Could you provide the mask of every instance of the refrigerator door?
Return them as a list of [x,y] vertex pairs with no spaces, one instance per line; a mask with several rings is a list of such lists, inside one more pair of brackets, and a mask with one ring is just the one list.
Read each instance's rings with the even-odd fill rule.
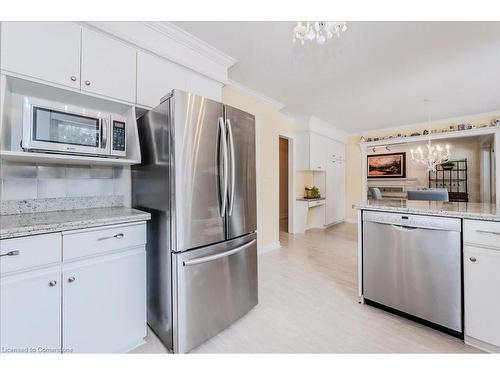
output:
[[179,353],[187,352],[214,336],[244,315],[258,303],[257,276],[257,258],[256,233],[240,238],[203,248],[180,253],[173,253],[173,306],[174,328],[173,338],[174,352]]
[[170,138],[173,163],[172,167],[173,171],[171,181],[173,185],[172,192],[172,251],[182,251],[223,241],[225,237],[224,204],[223,193],[228,188],[223,171],[227,166],[227,158],[225,138],[225,130],[223,122],[223,104],[192,94],[174,90],[171,100],[171,117]]
[[255,138],[255,116],[235,108],[229,106],[225,106],[225,121],[228,141],[229,167],[229,185],[227,215],[227,238],[230,239],[238,237],[256,230],[256,161]]

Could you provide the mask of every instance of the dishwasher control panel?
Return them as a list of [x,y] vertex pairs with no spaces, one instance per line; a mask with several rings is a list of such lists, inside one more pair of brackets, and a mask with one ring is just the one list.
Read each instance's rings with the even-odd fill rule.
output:
[[461,232],[461,220],[458,218],[453,218],[436,216],[432,216],[411,214],[390,212],[374,211],[363,210],[363,221],[366,221],[392,225],[422,228],[441,230],[456,231]]

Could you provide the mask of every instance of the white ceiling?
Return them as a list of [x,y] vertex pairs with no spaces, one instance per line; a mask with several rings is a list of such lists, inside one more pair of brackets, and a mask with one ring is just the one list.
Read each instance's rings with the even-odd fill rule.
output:
[[500,22],[348,22],[348,29],[340,40],[334,39],[324,46],[308,45],[302,47],[292,45],[293,22],[175,22],[176,25],[239,61],[229,70],[229,78],[284,104],[286,113],[298,117],[316,116],[350,133],[422,122],[427,120],[428,104],[424,104],[423,99],[432,99],[432,119],[439,119],[500,110]]

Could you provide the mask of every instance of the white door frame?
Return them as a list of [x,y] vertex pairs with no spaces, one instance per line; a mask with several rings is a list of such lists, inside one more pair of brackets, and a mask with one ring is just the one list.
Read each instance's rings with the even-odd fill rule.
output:
[[278,135],[278,143],[280,138],[288,139],[288,233],[294,233],[295,211],[295,146],[295,135],[291,133],[287,132],[280,131]]

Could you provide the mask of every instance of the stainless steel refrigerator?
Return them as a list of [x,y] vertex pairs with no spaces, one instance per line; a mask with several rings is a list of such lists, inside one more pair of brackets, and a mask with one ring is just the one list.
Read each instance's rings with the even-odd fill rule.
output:
[[148,224],[147,251],[148,324],[168,348],[179,353],[187,352],[221,331],[252,309],[258,303],[257,279],[256,184],[255,149],[255,119],[253,115],[215,101],[175,89],[155,108],[138,119],[138,127],[143,164],[132,168],[132,194],[134,207],[150,212],[153,217]]

